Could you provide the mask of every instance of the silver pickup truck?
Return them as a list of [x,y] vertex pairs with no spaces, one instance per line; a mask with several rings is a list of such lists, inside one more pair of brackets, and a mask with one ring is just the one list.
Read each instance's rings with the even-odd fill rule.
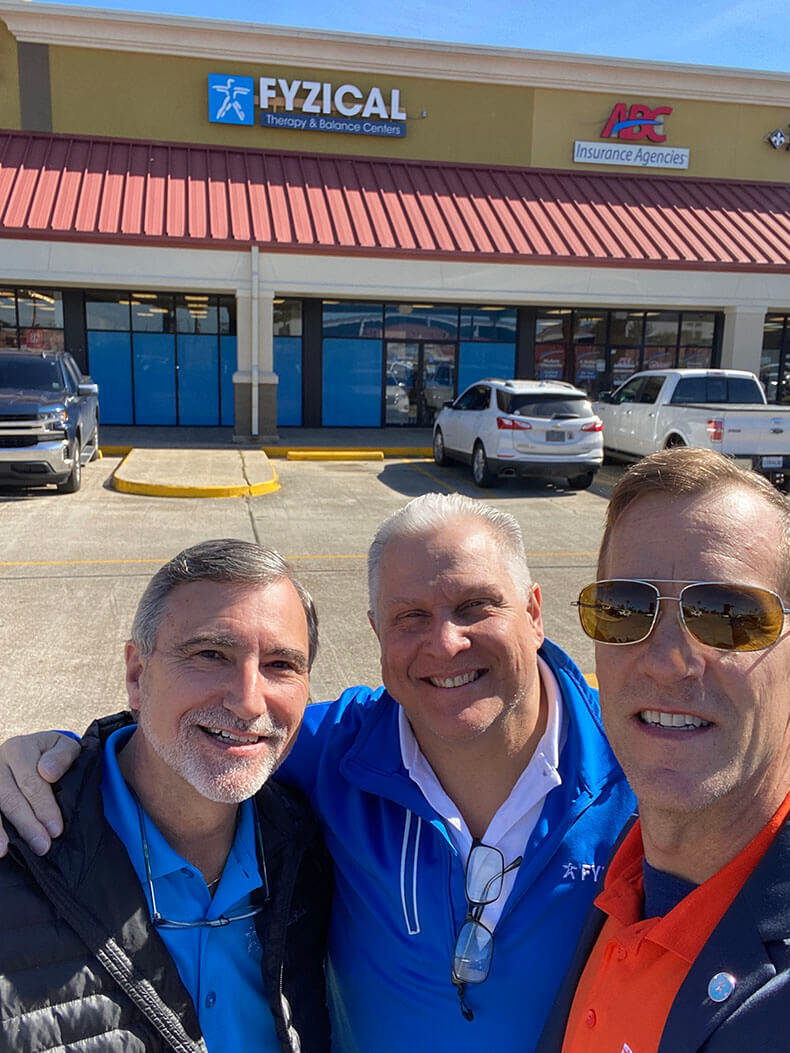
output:
[[757,471],[787,490],[790,480],[790,407],[768,405],[762,387],[754,373],[736,370],[671,369],[635,373],[613,392],[603,392],[593,408],[603,421],[604,452],[613,459],[636,460],[656,450],[681,445],[714,449]]
[[0,485],[33,486],[54,483],[60,493],[74,493],[81,487],[81,466],[99,455],[99,427],[98,385],[83,377],[69,352],[0,350]]

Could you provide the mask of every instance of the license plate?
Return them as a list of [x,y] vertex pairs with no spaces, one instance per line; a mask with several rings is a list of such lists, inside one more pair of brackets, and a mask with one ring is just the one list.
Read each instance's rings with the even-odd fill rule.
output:
[[776,456],[763,456],[761,459],[761,464],[763,468],[770,469],[782,468],[784,459],[782,455]]
[[566,435],[565,431],[553,430],[546,431],[546,442],[564,442]]

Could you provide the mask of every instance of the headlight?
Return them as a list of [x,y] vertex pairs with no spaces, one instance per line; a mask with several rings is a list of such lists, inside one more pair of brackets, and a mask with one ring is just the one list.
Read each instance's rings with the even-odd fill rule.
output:
[[42,424],[50,430],[66,430],[67,415],[65,410],[57,410],[55,411],[48,411],[39,418]]

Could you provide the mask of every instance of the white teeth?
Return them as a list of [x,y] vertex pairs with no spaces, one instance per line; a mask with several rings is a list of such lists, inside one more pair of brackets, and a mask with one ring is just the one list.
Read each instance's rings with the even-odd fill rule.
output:
[[462,686],[478,679],[481,674],[478,670],[472,672],[449,678],[429,677],[430,682],[433,686],[441,688],[453,688]]
[[257,743],[260,739],[260,737],[253,738],[234,735],[228,731],[204,727],[203,730],[212,736],[217,737],[225,741],[243,744],[250,744]]
[[648,710],[640,711],[639,717],[644,723],[668,728],[689,730],[709,726],[710,722],[705,721],[698,717],[686,714],[670,713]]

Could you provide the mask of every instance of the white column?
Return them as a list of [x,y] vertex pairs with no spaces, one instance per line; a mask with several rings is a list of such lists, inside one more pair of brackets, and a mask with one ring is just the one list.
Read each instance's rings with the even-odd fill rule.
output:
[[764,306],[748,306],[726,307],[722,345],[721,364],[723,368],[745,369],[759,375],[763,336],[763,330],[766,311]]

